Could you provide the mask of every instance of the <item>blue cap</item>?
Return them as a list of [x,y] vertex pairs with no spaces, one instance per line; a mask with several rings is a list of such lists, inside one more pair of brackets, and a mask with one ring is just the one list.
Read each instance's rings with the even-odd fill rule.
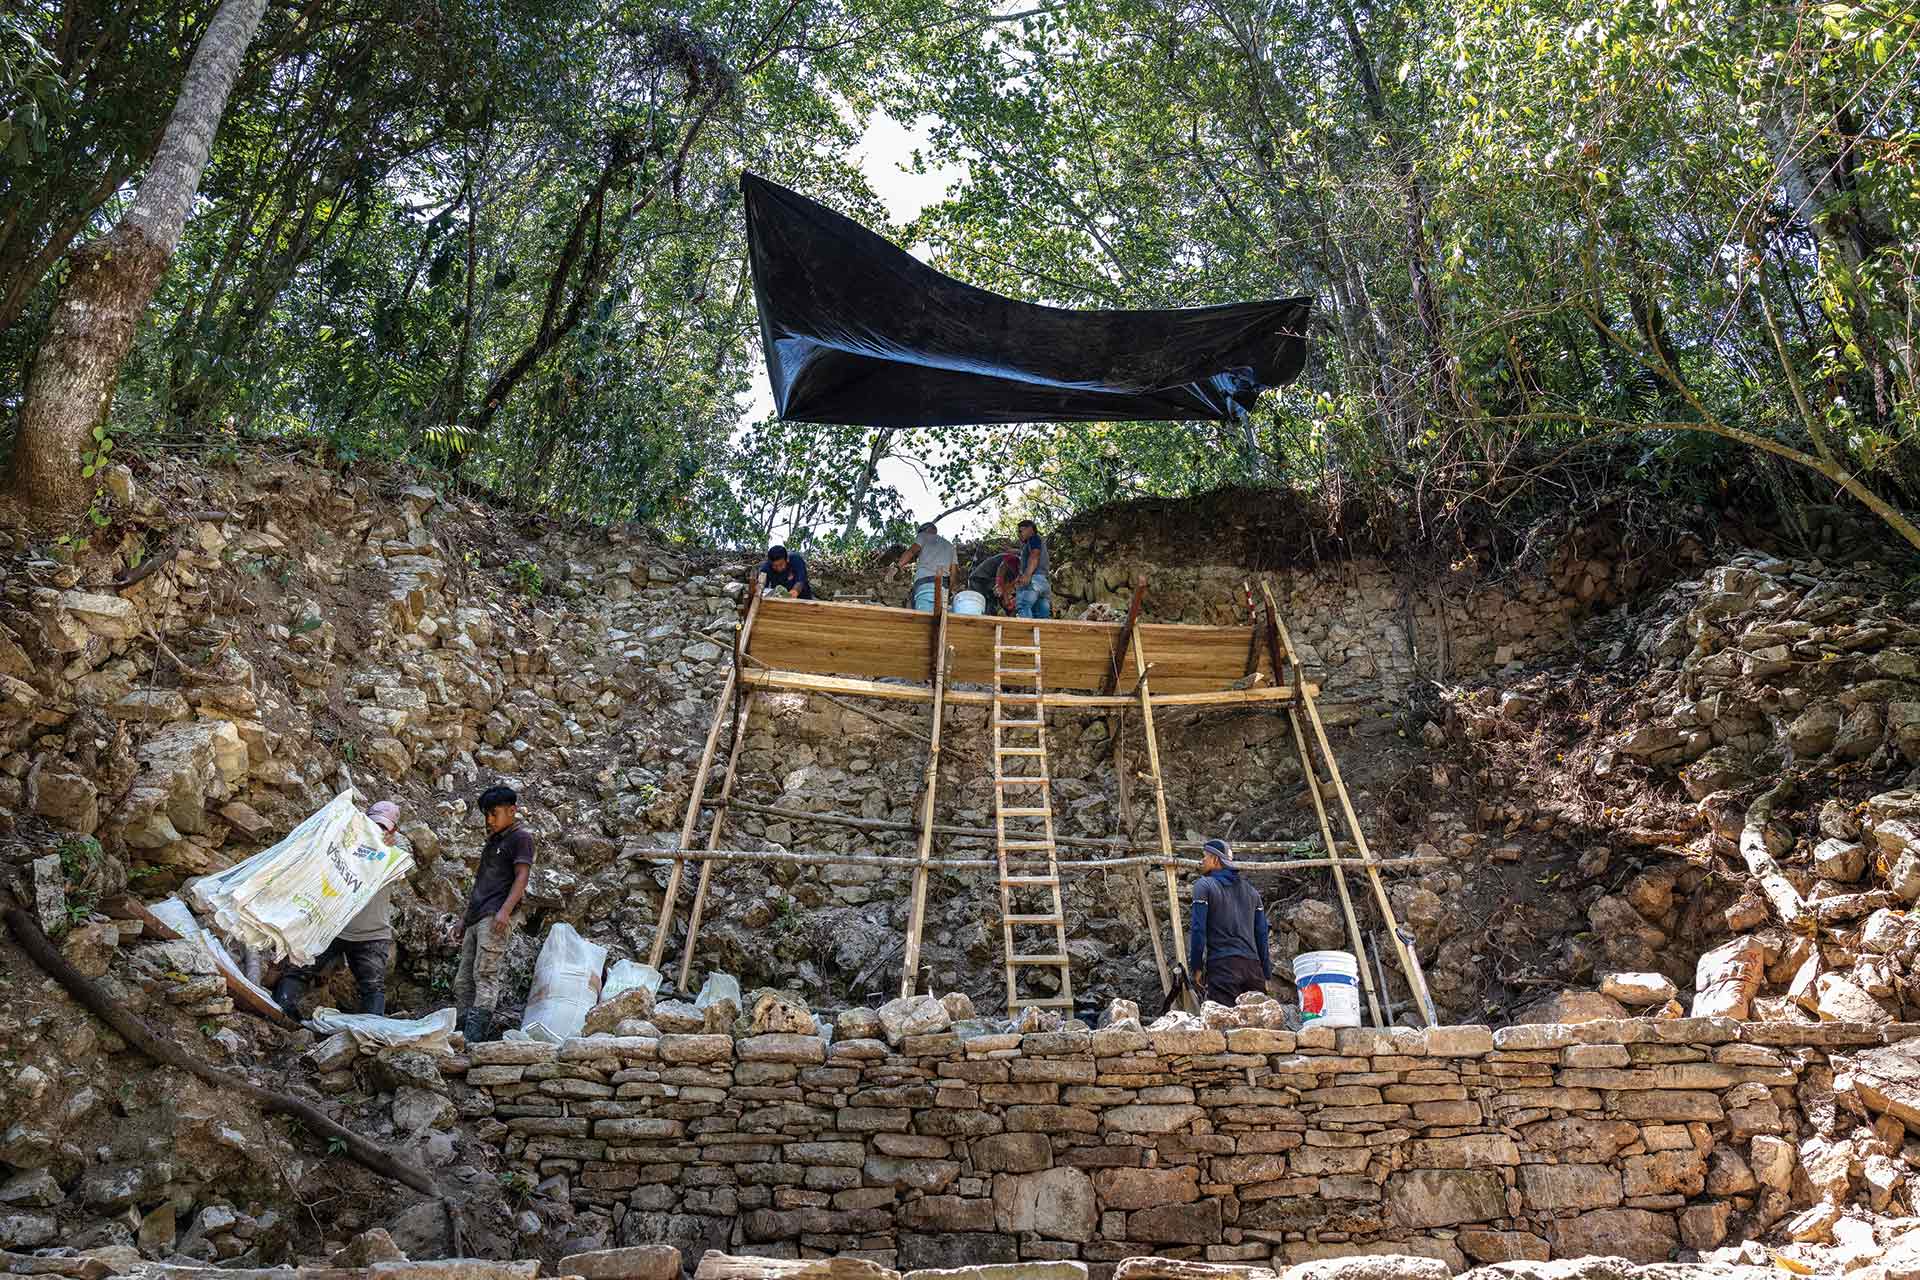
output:
[[1219,838],[1212,838],[1204,841],[1203,850],[1205,854],[1217,857],[1227,866],[1234,866],[1231,848],[1227,841]]

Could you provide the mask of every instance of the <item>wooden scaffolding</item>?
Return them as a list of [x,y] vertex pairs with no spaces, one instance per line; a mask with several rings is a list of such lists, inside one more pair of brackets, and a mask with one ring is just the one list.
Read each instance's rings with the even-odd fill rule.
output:
[[[1155,711],[1207,706],[1271,707],[1286,714],[1320,836],[1315,856],[1274,859],[1243,856],[1298,851],[1298,842],[1236,842],[1236,863],[1246,873],[1323,868],[1330,871],[1374,1026],[1389,1025],[1395,1006],[1386,998],[1383,949],[1390,948],[1413,995],[1412,1008],[1428,1026],[1436,1019],[1410,935],[1398,926],[1382,873],[1441,861],[1415,857],[1377,860],[1362,830],[1311,685],[1268,585],[1246,591],[1247,626],[1205,626],[1143,622],[1144,579],[1136,581],[1125,621],[1034,620],[953,614],[938,591],[931,613],[871,604],[748,598],[675,848],[640,855],[673,862],[648,960],[661,967],[689,861],[699,864],[676,985],[687,990],[713,866],[727,861],[892,867],[910,874],[910,909],[902,953],[900,994],[918,991],[929,880],[935,870],[994,870],[999,880],[1009,1013],[1029,1004],[1071,1007],[1072,987],[1062,876],[1118,869],[1127,870],[1148,928],[1163,993],[1188,966],[1178,873],[1196,868],[1198,845],[1173,841],[1155,721]],[[763,690],[823,695],[926,743],[917,817],[911,822],[787,810],[733,798],[740,756],[755,697]],[[1118,840],[1058,836],[1053,827],[1045,726],[1051,713],[1110,715],[1121,828]],[[987,707],[993,759],[996,824],[989,828],[944,825],[935,819],[945,708],[955,705]],[[732,809],[818,824],[916,835],[914,857],[721,849]],[[1123,718],[1134,711],[1141,720],[1157,841],[1144,848],[1133,843],[1134,811]],[[1386,925],[1371,973],[1348,872],[1363,876]],[[934,857],[938,836],[983,837],[994,842],[994,860]],[[859,704],[865,700],[931,703],[927,732]],[[1057,974],[1053,991],[1028,992],[1016,980],[1029,971]],[[1163,937],[1149,870],[1159,870],[1171,945]],[[1014,930],[1050,936],[1044,952],[1017,949]],[[730,740],[717,791],[707,795],[723,733]],[[705,839],[695,847],[703,813],[711,810]]]

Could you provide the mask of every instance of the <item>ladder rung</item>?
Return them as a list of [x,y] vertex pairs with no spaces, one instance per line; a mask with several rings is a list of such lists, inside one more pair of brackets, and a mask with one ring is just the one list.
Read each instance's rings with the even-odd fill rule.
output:
[[996,700],[1005,703],[1037,703],[1042,701],[1045,695],[1038,691],[1032,693],[1012,692],[1001,690],[995,693]]
[[996,644],[996,653],[1004,653],[1011,652],[1039,654],[1041,650],[1040,646],[1034,645]]
[[1001,883],[1008,886],[1054,886],[1060,883],[1059,876],[1008,876],[1003,878]]
[[1042,954],[1016,954],[1008,957],[1008,964],[1025,966],[1034,965],[1066,965],[1069,961],[1069,955],[1062,953],[1046,953]]
[[1011,1002],[1013,1007],[1051,1007],[1070,1008],[1074,1004],[1071,997],[1062,995],[1046,997],[1017,997]]
[[1065,924],[1062,916],[1051,914],[1043,915],[1008,915],[1003,918],[1008,925],[1054,925]]
[[995,727],[1028,728],[1045,728],[1045,723],[1044,719],[1023,720],[1019,719],[995,719],[993,723]]
[[1044,807],[1012,807],[999,810],[1000,817],[1051,817],[1051,809]]
[[1038,668],[1002,668],[996,667],[995,674],[1000,675],[1030,676],[1037,677],[1041,674]]
[[1038,747],[995,747],[997,754],[1004,755],[1033,756],[1043,756],[1047,754],[1046,749]]

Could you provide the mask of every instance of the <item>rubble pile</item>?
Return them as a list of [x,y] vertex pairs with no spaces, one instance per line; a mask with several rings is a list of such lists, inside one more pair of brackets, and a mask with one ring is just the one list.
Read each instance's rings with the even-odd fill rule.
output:
[[[40,860],[93,839],[121,882],[61,896],[72,853],[29,874],[49,928],[91,917],[132,871],[147,898],[265,848],[346,783],[400,800],[417,872],[395,898],[399,964],[389,988],[401,1002],[441,984],[477,844],[470,800],[480,786],[501,777],[519,784],[542,847],[527,900],[536,921],[566,920],[597,941],[645,954],[669,871],[644,855],[676,839],[703,733],[729,661],[746,559],[675,550],[624,526],[574,533],[513,524],[483,506],[374,472],[334,473],[297,460],[257,458],[235,474],[160,463],[141,475],[110,467],[104,526],[90,544],[19,547],[7,561],[0,611],[0,827]],[[1370,756],[1390,775],[1411,750],[1367,698],[1405,685],[1417,668],[1399,606],[1411,599],[1422,628],[1447,631],[1459,666],[1549,649],[1588,604],[1547,576],[1415,599],[1378,561],[1280,573],[1275,580],[1313,674],[1344,694],[1327,719],[1354,742],[1343,749],[1363,812],[1379,809]],[[728,866],[715,874],[701,964],[802,989],[819,1003],[857,1002],[893,983],[909,879],[886,868]],[[744,801],[907,823],[915,817],[923,750],[899,726],[925,725],[925,708],[889,709],[892,727],[841,702],[763,693],[750,718],[738,794]],[[1176,832],[1194,839],[1233,823],[1239,837],[1306,838],[1314,831],[1283,719],[1252,712],[1170,715],[1160,729]],[[1133,886],[1110,874],[1069,881],[1070,931],[1092,1001],[1158,989]],[[1125,829],[1107,719],[1063,716],[1051,735],[1062,832],[1152,843],[1152,811],[1135,777],[1132,828]],[[1237,566],[1157,565],[1103,543],[1062,550],[1062,612],[1116,599],[1116,567],[1151,573],[1155,618],[1216,621],[1246,576]],[[990,875],[936,876],[924,955],[933,984],[992,999],[995,933],[979,924],[998,899]],[[1464,878],[1449,868],[1399,888],[1453,1016],[1478,1014],[1482,965],[1436,948],[1473,919],[1431,908],[1458,895]],[[941,785],[943,820],[982,826],[991,812],[982,710],[951,710]],[[740,809],[729,821],[729,847],[910,852],[910,835],[816,826]],[[1297,928],[1279,933],[1283,956],[1325,934],[1324,886],[1305,877],[1274,886],[1299,906]],[[822,585],[841,598],[895,599],[903,582],[824,566]],[[1404,834],[1452,846],[1470,816],[1442,806]],[[537,943],[515,941],[508,989],[523,992]],[[950,849],[961,857],[986,845],[958,837]],[[1179,561],[1173,548],[1142,546],[1138,553]],[[1075,556],[1101,569],[1080,581]]]
[[[1478,779],[1490,785],[1477,816],[1515,828],[1552,825],[1646,852],[1636,868],[1601,847],[1583,851],[1568,877],[1583,884],[1589,937],[1571,939],[1549,972],[1623,1000],[1661,1003],[1663,975],[1690,1012],[1774,1021],[1888,1022],[1920,1017],[1920,931],[1908,916],[1920,892],[1920,666],[1920,613],[1890,574],[1874,565],[1836,566],[1742,554],[1625,615],[1594,624],[1572,661],[1502,686],[1464,691],[1451,702],[1456,725],[1483,758]],[[1651,973],[1657,984],[1642,989],[1628,976]],[[1518,752],[1533,766],[1523,774],[1509,767]]]

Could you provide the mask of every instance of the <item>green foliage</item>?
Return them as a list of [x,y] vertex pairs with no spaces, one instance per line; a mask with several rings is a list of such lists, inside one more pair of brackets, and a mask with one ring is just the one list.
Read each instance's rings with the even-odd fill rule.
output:
[[[221,126],[194,217],[83,467],[93,473],[130,448],[185,447],[230,464],[249,440],[288,438],[341,466],[376,458],[431,471],[526,510],[649,524],[673,537],[841,551],[900,537],[911,521],[897,476],[910,465],[944,506],[1057,520],[1105,501],[1240,485],[1290,489],[1323,508],[1419,526],[1509,507],[1535,476],[1570,457],[1589,459],[1591,488],[1627,478],[1687,496],[1714,496],[1756,443],[1800,463],[1785,497],[1830,502],[1836,488],[1920,506],[1916,269],[1920,271],[1920,17],[1909,0],[1669,5],[1633,0],[1342,1],[1110,0],[1014,7],[973,0],[533,0],[406,8],[326,0],[320,10],[272,9]],[[960,178],[895,239],[931,246],[934,263],[974,284],[1057,307],[1180,307],[1309,292],[1317,301],[1305,374],[1241,424],[1148,423],[891,431],[747,421],[757,333],[736,189],[747,166],[880,227],[887,217],[854,160],[865,120],[879,110],[927,129],[918,169],[957,165]],[[210,4],[30,0],[0,34],[0,368],[18,371],[0,398],[16,397],[70,247],[102,226],[149,150]]]
[[542,593],[544,584],[542,571],[538,565],[530,561],[521,559],[513,561],[507,568],[507,574],[514,589],[524,596],[536,596]]

